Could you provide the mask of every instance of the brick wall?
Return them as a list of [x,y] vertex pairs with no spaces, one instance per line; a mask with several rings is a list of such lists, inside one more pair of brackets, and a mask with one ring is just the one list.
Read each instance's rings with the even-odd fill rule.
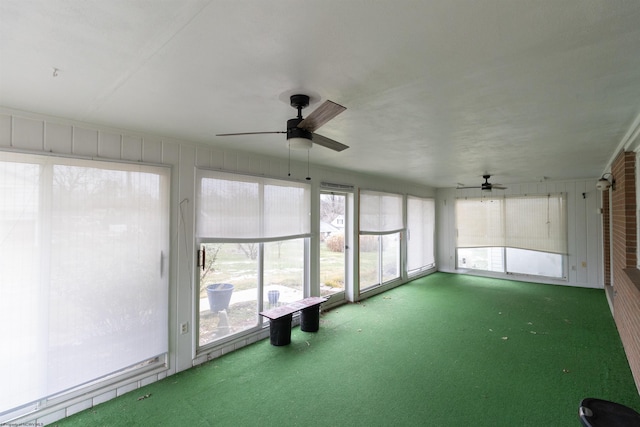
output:
[[606,231],[604,235],[605,241],[605,276],[608,256],[606,249],[609,245],[613,253],[611,267],[613,274],[613,302],[614,318],[623,343],[636,384],[640,391],[640,272],[637,268],[637,245],[635,163],[635,153],[629,152],[621,152],[612,165],[612,174],[615,179],[615,190],[611,188],[611,202],[610,207],[612,229],[610,237]]

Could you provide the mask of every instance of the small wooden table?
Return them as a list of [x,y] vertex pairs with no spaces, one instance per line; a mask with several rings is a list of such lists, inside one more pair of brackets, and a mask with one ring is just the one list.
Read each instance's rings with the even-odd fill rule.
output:
[[301,319],[300,327],[302,331],[309,332],[316,332],[319,328],[319,319],[320,305],[328,299],[321,297],[310,297],[302,300],[291,303],[272,309],[260,312],[259,314],[270,319],[270,341],[272,345],[277,346],[289,345],[291,338],[291,334],[292,314],[298,311],[301,311]]

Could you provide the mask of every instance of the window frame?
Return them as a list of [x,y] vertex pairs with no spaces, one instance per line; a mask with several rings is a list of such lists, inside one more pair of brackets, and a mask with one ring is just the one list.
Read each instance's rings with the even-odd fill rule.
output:
[[[257,289],[258,313],[263,310],[265,268],[264,255],[265,243],[302,239],[304,247],[302,258],[304,268],[302,285],[303,297],[310,296],[310,252],[312,235],[310,221],[308,231],[306,232],[275,236],[262,234],[265,229],[264,192],[266,186],[273,185],[280,185],[285,186],[289,184],[296,188],[303,188],[306,196],[304,208],[308,210],[308,214],[310,219],[311,195],[311,185],[300,181],[215,170],[200,168],[196,169],[196,206],[194,214],[196,218],[195,223],[199,221],[198,215],[202,214],[200,208],[200,191],[202,187],[202,180],[208,178],[235,181],[257,183],[259,190],[258,194],[260,209],[259,228],[261,234],[256,236],[230,237],[203,236],[199,234],[197,226],[195,236],[195,251],[199,250],[201,244],[216,243],[254,243],[258,244]],[[195,277],[197,292],[194,292],[195,304],[194,323],[195,337],[194,342],[196,355],[210,351],[211,349],[264,329],[269,325],[269,321],[258,314],[256,326],[224,336],[201,345],[200,340],[200,292],[202,285],[198,271],[199,262],[197,261]]]

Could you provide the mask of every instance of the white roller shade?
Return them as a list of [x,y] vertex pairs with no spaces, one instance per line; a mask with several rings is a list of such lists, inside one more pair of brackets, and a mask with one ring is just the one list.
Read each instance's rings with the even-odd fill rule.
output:
[[409,196],[407,202],[407,270],[410,271],[435,264],[434,251],[435,210],[435,204],[433,199],[425,199]]
[[505,246],[513,248],[526,249],[561,254],[567,254],[567,233],[566,200],[563,194],[519,197],[509,197],[505,199],[505,215],[506,237]]
[[367,233],[384,233],[403,230],[403,196],[398,194],[370,191],[362,191],[360,194],[360,232]]
[[267,239],[294,236],[310,235],[310,188],[309,184],[205,170],[199,170],[197,175],[198,179],[197,200],[197,220],[196,231],[198,237],[214,238],[253,239]]
[[549,195],[521,196],[500,198],[460,199],[456,201],[457,241],[457,247],[507,247],[561,254],[567,254],[567,227],[566,194],[551,194]]
[[263,237],[276,237],[298,235],[306,235],[310,233],[310,193],[309,186],[304,184],[294,184],[285,182],[282,184],[264,184],[264,224]]
[[505,245],[503,203],[504,199],[498,198],[484,198],[480,199],[460,199],[456,201],[456,220],[458,236],[457,237],[457,247],[500,247]]

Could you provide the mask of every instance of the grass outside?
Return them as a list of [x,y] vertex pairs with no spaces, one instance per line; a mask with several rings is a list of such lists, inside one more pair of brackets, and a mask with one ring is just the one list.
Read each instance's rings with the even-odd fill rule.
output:
[[255,301],[246,301],[231,305],[224,313],[213,313],[209,310],[202,311],[200,314],[199,337],[199,345],[204,345],[222,337],[253,327],[257,325],[257,309]]

